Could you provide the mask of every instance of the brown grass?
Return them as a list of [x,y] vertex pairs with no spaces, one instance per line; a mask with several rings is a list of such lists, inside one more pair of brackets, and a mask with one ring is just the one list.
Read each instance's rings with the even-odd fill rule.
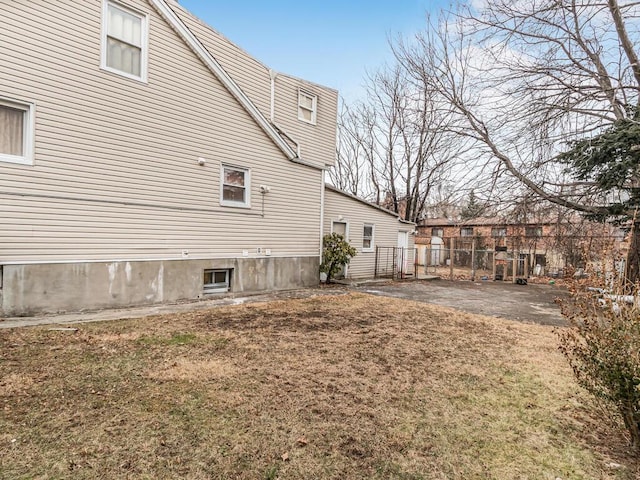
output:
[[220,308],[207,311],[83,325],[74,333],[35,328],[0,332],[0,478],[18,478],[361,479],[633,479],[640,473],[618,432],[593,415],[556,348],[556,338],[548,327],[521,324],[395,299],[353,294]]

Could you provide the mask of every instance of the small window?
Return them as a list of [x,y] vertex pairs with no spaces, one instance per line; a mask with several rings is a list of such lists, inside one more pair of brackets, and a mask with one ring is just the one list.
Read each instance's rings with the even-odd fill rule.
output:
[[370,224],[365,224],[363,230],[363,245],[362,252],[370,252],[374,250],[374,225]]
[[506,227],[493,227],[491,230],[491,236],[495,238],[500,237],[506,237]]
[[214,293],[224,293],[229,291],[230,281],[230,269],[204,269],[203,293],[207,294]]
[[463,237],[469,237],[473,236],[474,232],[474,231],[473,227],[464,227],[460,229],[460,236]]
[[542,227],[540,226],[533,226],[529,227],[525,227],[525,233],[526,237],[541,237],[542,235]]
[[221,175],[221,205],[248,208],[250,207],[249,195],[250,183],[250,170],[243,168],[223,165]]
[[298,116],[299,120],[312,124],[316,124],[317,103],[317,96],[301,90],[298,93]]
[[5,100],[0,98],[0,161],[30,165],[33,164],[34,108],[34,104],[19,102],[11,100]]
[[432,237],[436,237],[443,238],[444,236],[443,228],[441,228],[435,227],[431,229],[431,235]]
[[147,45],[147,16],[131,10],[111,1],[106,1],[103,16],[102,61],[102,68],[138,80],[146,81]]

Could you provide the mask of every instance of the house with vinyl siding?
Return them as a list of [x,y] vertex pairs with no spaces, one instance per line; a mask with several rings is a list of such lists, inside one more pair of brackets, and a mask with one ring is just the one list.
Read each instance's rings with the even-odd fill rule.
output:
[[331,186],[326,185],[324,202],[324,234],[335,232],[341,234],[357,250],[357,254],[346,267],[342,275],[348,279],[371,278],[377,274],[383,276],[405,276],[413,273],[415,224],[403,220],[395,213]]
[[251,292],[317,285],[322,235],[328,221],[323,218],[324,170],[334,162],[336,138],[337,91],[269,69],[171,0],[17,0],[2,3],[0,59],[0,316],[27,315],[39,312],[90,309],[193,299],[222,292]]

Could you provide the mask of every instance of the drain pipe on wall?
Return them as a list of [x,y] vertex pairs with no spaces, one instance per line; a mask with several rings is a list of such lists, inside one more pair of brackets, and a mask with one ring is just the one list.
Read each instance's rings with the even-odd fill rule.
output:
[[[318,167],[301,159],[300,144],[295,140],[281,127],[275,122],[275,81],[278,75],[278,73],[272,69],[269,69],[270,85],[270,120],[279,132],[295,144],[297,158],[293,160],[294,162],[315,168],[319,168]],[[319,236],[319,254],[320,264],[323,260],[322,246],[323,242],[324,214],[325,188],[325,168],[321,168],[320,183],[320,213]]]
[[277,72],[272,69],[269,69],[270,83],[270,121],[273,122],[275,114],[275,80],[278,74]]
[[319,251],[320,265],[323,261],[323,239],[324,217],[325,191],[325,171],[324,167],[321,171],[321,182],[320,205],[320,221],[319,244]]

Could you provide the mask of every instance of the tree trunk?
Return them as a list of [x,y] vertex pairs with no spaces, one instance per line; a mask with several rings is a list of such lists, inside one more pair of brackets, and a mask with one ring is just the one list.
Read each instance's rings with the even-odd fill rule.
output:
[[629,250],[627,256],[625,276],[627,282],[632,288],[640,283],[640,220],[634,218],[634,220],[630,234]]
[[628,402],[624,402],[620,407],[620,411],[624,421],[625,426],[629,434],[632,449],[639,453],[640,450],[640,423],[638,420],[636,410],[634,409],[634,405]]

